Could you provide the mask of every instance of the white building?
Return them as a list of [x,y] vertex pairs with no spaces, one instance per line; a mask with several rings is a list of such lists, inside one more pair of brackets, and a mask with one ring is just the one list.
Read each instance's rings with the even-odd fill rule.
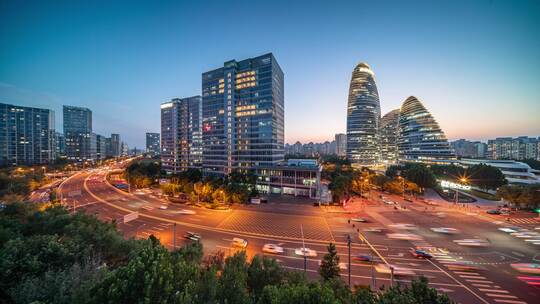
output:
[[502,160],[480,159],[462,159],[457,162],[463,166],[467,167],[479,164],[483,164],[498,168],[502,172],[509,184],[540,184],[540,170],[536,170],[531,168],[528,164],[522,162],[518,162],[513,160]]

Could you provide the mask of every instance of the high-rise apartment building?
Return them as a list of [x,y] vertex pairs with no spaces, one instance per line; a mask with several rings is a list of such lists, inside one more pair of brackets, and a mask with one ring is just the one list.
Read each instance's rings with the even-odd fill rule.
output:
[[184,171],[190,168],[200,168],[202,156],[202,118],[202,105],[201,96],[194,96],[186,98],[176,98],[168,102],[161,104],[161,159],[163,169],[169,173],[175,173]]
[[202,74],[202,109],[203,123],[202,127],[203,149],[203,169],[205,174],[213,174],[226,175],[235,170],[245,171],[254,169],[258,166],[273,166],[284,160],[284,75],[272,52],[264,55],[239,61],[233,60],[224,63],[223,67]]
[[96,148],[95,143],[92,139],[92,113],[90,109],[82,107],[69,106],[63,105],[63,123],[65,142],[65,151],[68,159],[74,161],[91,161],[95,159]]
[[347,156],[353,165],[362,166],[372,166],[378,164],[380,160],[379,138],[378,134],[380,115],[380,105],[377,87],[375,83],[375,75],[367,63],[360,63],[355,68],[352,73],[349,91],[347,114]]
[[161,150],[160,143],[160,133],[153,133],[147,132],[146,135],[146,151],[149,155],[154,156],[160,155],[160,148]]
[[487,150],[487,144],[479,141],[469,141],[464,139],[460,139],[450,143],[452,148],[455,152],[457,157],[470,158],[485,158]]
[[346,156],[347,140],[346,134],[339,133],[341,134],[335,134],[336,152],[337,155],[340,156]]
[[111,134],[111,138],[110,142],[111,146],[111,156],[114,157],[118,157],[122,156],[122,143],[121,138],[119,134]]
[[0,103],[0,165],[21,165],[44,164],[54,161],[56,153],[54,136],[55,134],[55,122],[54,111],[47,109],[19,106]]
[[397,143],[398,147],[398,158],[399,162],[413,162],[436,163],[455,159],[455,153],[451,148],[444,133],[432,115],[416,97],[410,95],[403,103],[400,110],[399,119],[399,135]]
[[381,118],[379,131],[380,141],[381,161],[386,164],[393,164],[397,162],[398,157],[397,140],[398,136],[399,116],[399,109],[394,109],[386,114]]
[[65,157],[65,139],[63,134],[58,132],[55,132],[55,146],[56,158],[61,157]]
[[525,136],[515,138],[507,137],[488,140],[488,157],[492,159],[512,159],[516,160],[535,159],[539,159],[539,144],[540,140],[537,138],[533,138]]
[[107,157],[106,152],[106,137],[102,135],[96,134],[95,133],[96,145],[96,159],[101,160],[105,159]]

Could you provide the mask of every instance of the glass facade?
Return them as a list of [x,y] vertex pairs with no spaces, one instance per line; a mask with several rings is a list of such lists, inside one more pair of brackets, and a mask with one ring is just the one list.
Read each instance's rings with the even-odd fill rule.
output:
[[69,106],[63,105],[63,123],[65,143],[65,152],[68,159],[74,161],[93,161],[96,157],[96,146],[95,135],[93,141],[92,130],[92,113],[90,109],[81,107]]
[[158,133],[146,133],[146,152],[152,156],[159,155],[160,155],[160,134]]
[[362,166],[372,166],[378,164],[380,160],[379,139],[378,133],[380,117],[380,105],[378,93],[373,72],[369,66],[365,63],[360,63],[355,68],[352,74],[349,92],[347,114],[347,156],[353,165]]
[[380,133],[379,131],[380,139],[381,161],[386,164],[392,164],[397,162],[398,155],[397,144],[398,131],[399,121],[399,109],[395,109],[386,114],[381,118],[380,125]]
[[416,162],[435,163],[447,160],[456,159],[454,151],[451,148],[444,133],[440,128],[437,122],[429,112],[416,97],[412,96],[407,98],[401,106],[399,120],[399,136],[398,140],[399,162]]
[[284,75],[279,65],[273,55],[269,53],[261,56],[240,61],[233,60],[224,63],[223,67],[202,74],[202,111],[203,169],[205,174],[213,174],[226,175],[235,170],[245,171],[252,170],[258,166],[272,166],[284,160]]
[[47,109],[17,106],[13,105],[0,103],[0,165],[4,166],[17,165],[45,164],[54,161],[56,155],[55,140],[55,128],[54,111]]
[[202,104],[200,95],[186,98],[176,98],[161,105],[161,154],[162,166],[164,170],[170,173],[174,173],[186,170],[190,168],[200,168],[202,156],[202,136],[201,132],[202,122],[201,118],[202,114]]

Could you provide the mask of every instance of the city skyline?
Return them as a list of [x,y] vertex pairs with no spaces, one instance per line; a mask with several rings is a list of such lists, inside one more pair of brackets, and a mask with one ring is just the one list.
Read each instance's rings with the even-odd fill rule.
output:
[[[219,4],[174,4],[158,7],[148,4],[138,4],[121,13],[122,5],[109,3],[106,11],[100,4],[27,4],[23,11],[16,3],[2,4],[0,41],[9,47],[0,52],[0,101],[9,104],[47,108],[61,114],[62,104],[88,107],[94,114],[95,132],[101,134],[120,133],[131,146],[144,147],[145,133],[159,131],[159,105],[171,98],[201,94],[200,74],[219,65],[230,58],[245,58],[271,52],[278,58],[285,74],[286,143],[332,140],[335,133],[345,133],[347,95],[351,69],[360,62],[366,62],[375,70],[382,114],[396,108],[410,95],[417,96],[436,118],[450,140],[460,139],[483,140],[506,136],[538,136],[540,132],[540,108],[537,104],[540,95],[534,84],[539,83],[540,47],[539,4],[531,2],[509,3],[494,1],[480,1],[473,3],[420,4],[409,8],[396,3],[374,4],[350,3],[339,8],[317,5],[304,11],[301,4],[275,3],[275,26],[270,29],[262,25],[241,27],[225,25],[223,37],[214,37],[217,48],[204,48],[205,36],[229,13],[242,7],[241,3],[225,7]],[[394,20],[407,13],[427,20],[404,24]],[[324,27],[313,27],[298,20],[323,18],[327,21]],[[269,17],[269,11],[256,16],[246,16],[246,23],[255,24],[258,18]],[[249,37],[234,44],[225,43],[237,34]],[[462,21],[457,30],[445,26],[455,18]],[[373,13],[351,18],[360,7]],[[259,31],[268,34],[265,40],[250,35]],[[62,118],[56,117],[56,130],[62,130]],[[208,25],[203,27],[200,23],[206,18],[213,18]],[[183,20],[178,26],[172,26],[169,20]],[[377,27],[378,19],[386,24],[384,29]],[[201,20],[187,16],[202,13]],[[286,17],[284,10],[297,18]]]

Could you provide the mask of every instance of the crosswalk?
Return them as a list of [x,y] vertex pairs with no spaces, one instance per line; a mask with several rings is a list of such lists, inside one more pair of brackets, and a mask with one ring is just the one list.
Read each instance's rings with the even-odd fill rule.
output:
[[431,252],[435,260],[443,265],[450,271],[479,291],[489,298],[495,303],[520,304],[526,304],[526,302],[520,300],[517,296],[513,295],[507,290],[503,289],[503,288],[476,271],[471,270],[465,271],[467,269],[455,268],[455,262],[462,258],[460,257],[455,257],[446,252]]
[[535,225],[536,224],[540,224],[540,219],[538,218],[511,218],[510,221],[511,223],[520,224],[531,224]]

